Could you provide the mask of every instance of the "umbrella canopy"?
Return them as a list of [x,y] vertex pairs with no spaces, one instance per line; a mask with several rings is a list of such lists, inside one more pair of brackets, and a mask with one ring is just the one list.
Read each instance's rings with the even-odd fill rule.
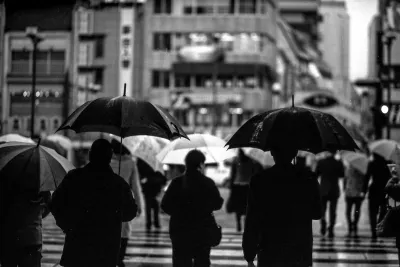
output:
[[240,127],[227,143],[229,148],[248,147],[254,147],[268,152],[274,146],[278,144],[289,144],[300,150],[311,152],[315,154],[329,149],[346,150],[352,150],[359,149],[355,142],[343,126],[331,115],[314,110],[296,107],[271,110],[257,115],[248,120],[244,125]]
[[[132,155],[137,157],[141,159],[149,165],[154,171],[158,171],[164,174],[163,165],[156,157],[159,152],[170,142],[162,138],[151,136],[132,136],[130,137],[124,138],[122,143],[129,151]],[[120,138],[114,135],[110,135],[111,138],[119,141]]]
[[356,169],[361,172],[361,173],[366,174],[367,172],[369,161],[368,157],[364,154],[362,153],[352,152],[348,151],[348,152],[342,154],[342,160],[348,164],[352,167]]
[[158,160],[166,164],[184,164],[184,159],[186,155],[189,151],[193,149],[197,149],[201,151],[205,154],[206,158],[206,163],[216,163],[235,156],[233,151],[229,151],[223,146],[227,143],[222,139],[213,135],[205,134],[192,134],[188,136],[190,140],[182,139],[177,139],[168,144],[157,156]]
[[73,145],[71,140],[67,137],[59,134],[53,134],[51,135],[47,135],[45,139],[53,141],[59,143],[64,149],[68,149],[72,148]]
[[104,132],[116,135],[122,138],[135,135],[146,135],[155,136],[171,140],[178,137],[183,137],[187,138],[187,136],[175,118],[162,108],[147,101],[138,100],[128,97],[124,96],[112,98],[108,97],[99,98],[87,102],[74,111],[66,120],[57,131],[61,130],[70,129],[77,133],[86,132]]
[[57,142],[50,140],[46,138],[46,139],[41,140],[40,145],[50,148],[57,152],[58,154],[64,156],[62,157],[66,157],[67,153],[66,149],[65,149]]
[[11,177],[15,183],[23,187],[40,191],[52,191],[56,189],[66,175],[66,173],[74,168],[70,162],[52,149],[40,145],[17,142],[10,142],[0,145],[0,177]]
[[35,142],[30,138],[22,136],[18,134],[5,134],[7,135],[0,136],[0,142],[22,142],[26,143],[35,144]]
[[371,153],[375,153],[383,157],[387,160],[394,160],[396,148],[398,147],[398,143],[396,141],[387,139],[380,139],[382,140],[377,140],[370,143],[369,148]]

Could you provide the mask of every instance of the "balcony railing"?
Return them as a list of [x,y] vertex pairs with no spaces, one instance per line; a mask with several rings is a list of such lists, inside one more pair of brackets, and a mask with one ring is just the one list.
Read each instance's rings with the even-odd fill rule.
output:
[[[36,73],[39,75],[56,75],[63,74],[65,70],[65,62],[63,61],[44,61],[38,60],[36,63]],[[32,65],[31,61],[12,61],[11,64],[11,74],[22,75],[28,75],[32,74]]]

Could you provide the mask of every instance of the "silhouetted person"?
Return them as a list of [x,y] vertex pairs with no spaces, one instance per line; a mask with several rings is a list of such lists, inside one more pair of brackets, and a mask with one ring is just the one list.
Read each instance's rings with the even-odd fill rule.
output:
[[161,228],[159,217],[159,203],[157,199],[163,187],[166,183],[166,178],[161,172],[149,172],[146,176],[141,179],[144,198],[145,203],[146,225],[146,231],[150,231],[153,225],[157,229]]
[[184,174],[172,180],[162,200],[161,208],[171,216],[169,233],[172,242],[173,266],[176,267],[204,266],[205,267],[210,266],[210,252],[211,248],[210,241],[206,239],[208,229],[215,219],[213,215],[213,211],[218,210],[222,207],[223,200],[213,180],[204,175],[205,161],[205,156],[199,150],[191,150],[185,158],[186,170]]
[[129,186],[123,178],[113,172],[110,163],[113,153],[111,144],[106,139],[97,139],[92,145],[89,154],[89,162],[86,166],[70,171],[53,194],[53,201],[50,209],[56,220],[56,224],[66,233],[65,242],[60,264],[64,266],[89,266],[116,267],[120,246],[122,222],[129,222],[136,216],[137,207]]
[[[111,143],[114,153],[110,165],[115,173],[120,175],[128,184],[133,193],[137,206],[137,217],[140,216],[142,204],[141,203],[141,192],[140,181],[139,173],[137,168],[136,161],[130,154],[127,148],[119,142],[113,139]],[[121,239],[121,243],[118,262],[117,266],[121,267],[125,266],[123,261],[126,254],[126,251],[132,228],[132,221],[127,222],[123,222],[122,225]],[[120,155],[121,157],[121,165],[120,162]],[[119,171],[119,165],[121,166]]]
[[[361,206],[365,196],[364,190],[366,181],[365,175],[358,170],[352,167],[353,166],[348,166],[345,171],[344,184],[344,190],[346,205],[346,217],[348,224],[348,234],[349,238],[353,233],[356,238],[358,235],[358,224],[361,213]],[[353,208],[354,206],[354,215],[352,215]]]
[[271,153],[274,158],[275,165],[259,173],[252,177],[248,197],[248,203],[242,244],[245,260],[251,265],[257,254],[258,266],[278,267],[289,266],[307,267],[312,265],[312,246],[313,242],[312,227],[312,220],[321,219],[321,207],[319,185],[314,174],[314,178],[303,168],[292,165],[291,161],[297,155],[297,150],[288,145],[272,149]]
[[[396,176],[391,178],[387,184],[385,190],[389,197],[398,202],[400,202],[400,181],[398,177]],[[398,253],[399,267],[400,265],[400,225],[398,225],[396,240],[396,246],[398,250]]]
[[[0,265],[3,267],[14,267],[19,266],[40,267],[42,255],[42,218],[45,218],[49,213],[48,205],[51,199],[51,195],[49,191],[38,193],[37,191],[23,187],[14,183],[17,177],[7,176],[3,174],[0,179]],[[27,175],[26,179],[32,178]]]
[[247,194],[250,180],[253,175],[262,170],[262,166],[253,161],[252,159],[245,155],[243,149],[239,149],[237,158],[235,158],[233,162],[231,167],[230,182],[230,190],[231,190],[228,202],[227,203],[227,213],[235,213],[236,223],[238,232],[242,232],[242,227],[241,218],[246,214],[247,198]]
[[[390,170],[387,165],[388,162],[381,156],[373,152],[373,160],[369,163],[367,172],[366,177],[366,181],[364,189],[365,194],[368,190],[369,218],[371,228],[372,238],[375,239],[377,238],[376,231],[377,219],[378,221],[382,220],[386,212],[385,187],[391,176]],[[372,181],[368,189],[369,182],[372,178]]]
[[339,179],[344,176],[344,168],[343,163],[335,158],[336,150],[331,149],[327,157],[320,159],[317,163],[316,169],[315,171],[320,180],[321,195],[323,211],[321,222],[321,226],[320,231],[323,236],[326,234],[326,230],[327,224],[325,216],[326,210],[329,203],[329,218],[328,237],[334,237],[334,229],[336,221],[337,202],[340,196]]

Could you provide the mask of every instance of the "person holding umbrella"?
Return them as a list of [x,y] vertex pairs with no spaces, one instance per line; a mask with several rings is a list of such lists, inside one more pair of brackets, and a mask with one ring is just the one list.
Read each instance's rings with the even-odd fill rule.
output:
[[[116,175],[119,171],[119,166],[121,165],[120,173],[119,174],[128,184],[133,193],[137,206],[137,213],[136,217],[139,217],[141,213],[141,209],[142,205],[141,201],[142,197],[140,191],[139,173],[138,172],[136,161],[130,154],[127,148],[119,142],[112,138],[111,143],[114,154],[111,160],[110,165]],[[121,243],[119,255],[117,267],[121,267],[125,266],[123,261],[126,254],[126,251],[132,228],[132,221],[122,222]]]
[[115,267],[118,262],[118,256],[120,248],[122,223],[130,221],[137,215],[137,207],[130,188],[123,178],[114,173],[110,165],[113,153],[111,143],[104,139],[99,139],[93,142],[89,154],[89,163],[83,167],[70,171],[66,176],[58,188],[54,191],[51,209],[57,224],[65,234],[65,241],[60,264],[67,267],[80,266],[104,266]]

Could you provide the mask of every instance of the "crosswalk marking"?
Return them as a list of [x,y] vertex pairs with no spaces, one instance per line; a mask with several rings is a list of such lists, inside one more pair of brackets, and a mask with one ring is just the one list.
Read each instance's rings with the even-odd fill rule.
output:
[[[337,237],[333,239],[323,238],[315,235],[314,239],[313,256],[314,266],[321,267],[325,266],[348,267],[364,266],[369,267],[382,266],[387,267],[398,266],[397,249],[395,245],[394,239],[386,239],[375,241],[371,241],[367,234],[363,235],[361,230],[361,237],[357,239],[350,239],[346,238],[344,233],[337,233]],[[157,266],[172,266],[172,249],[168,231],[164,231],[147,233],[144,231],[136,230],[132,232],[132,236],[128,243],[126,262],[127,266]],[[241,246],[241,233],[236,233],[234,229],[224,229],[222,243],[217,247],[212,249],[211,254],[212,265],[220,267],[231,266],[248,266],[243,258],[243,252]],[[64,241],[64,235],[60,229],[55,227],[49,228],[45,227],[43,231],[43,252],[42,267],[52,267],[59,261],[62,253]]]

